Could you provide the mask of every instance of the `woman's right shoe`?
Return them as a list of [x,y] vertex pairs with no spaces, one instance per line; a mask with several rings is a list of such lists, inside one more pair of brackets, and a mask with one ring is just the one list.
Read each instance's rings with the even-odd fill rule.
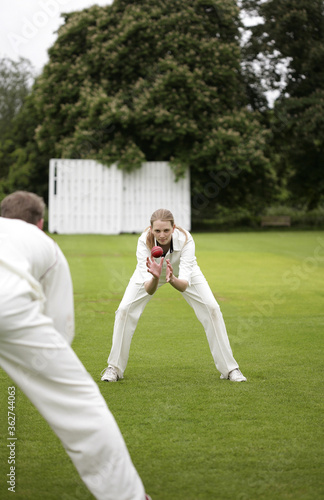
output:
[[120,378],[116,370],[113,366],[108,366],[108,367],[104,369],[101,373],[101,381],[113,382],[117,382],[119,379]]

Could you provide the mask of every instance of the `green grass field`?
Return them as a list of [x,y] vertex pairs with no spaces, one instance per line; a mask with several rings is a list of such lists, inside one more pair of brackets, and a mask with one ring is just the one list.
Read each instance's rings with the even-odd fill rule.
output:
[[[258,233],[194,234],[198,261],[222,309],[234,355],[248,379],[247,383],[237,384],[221,380],[214,366],[203,328],[179,292],[166,285],[158,291],[143,313],[134,336],[125,378],[116,384],[100,383],[100,372],[105,367],[111,344],[114,315],[135,265],[136,235],[104,236],[55,236],[70,264],[75,289],[76,335],[73,346],[81,360],[98,384],[121,429],[135,465],[152,500],[317,500],[324,498],[323,475],[323,360],[324,292],[324,232],[267,231]],[[7,431],[7,390],[12,383],[5,373],[0,371],[1,420],[0,498],[20,500],[87,500],[93,498],[83,484],[57,438],[23,394],[17,389],[16,404],[16,493],[7,492],[8,452],[6,447]]]

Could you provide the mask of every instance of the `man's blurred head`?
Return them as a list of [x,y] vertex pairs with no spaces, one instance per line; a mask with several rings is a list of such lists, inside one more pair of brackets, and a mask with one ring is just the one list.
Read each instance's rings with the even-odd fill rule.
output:
[[3,199],[1,203],[1,216],[6,218],[15,219],[20,219],[35,225],[41,229],[43,228],[45,209],[45,204],[43,198],[33,193],[24,191],[16,191]]

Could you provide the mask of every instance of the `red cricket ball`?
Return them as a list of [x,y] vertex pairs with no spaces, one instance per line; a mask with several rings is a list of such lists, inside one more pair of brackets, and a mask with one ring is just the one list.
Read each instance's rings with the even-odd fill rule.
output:
[[152,257],[157,258],[161,257],[163,254],[163,249],[159,246],[154,246],[151,251],[151,253]]

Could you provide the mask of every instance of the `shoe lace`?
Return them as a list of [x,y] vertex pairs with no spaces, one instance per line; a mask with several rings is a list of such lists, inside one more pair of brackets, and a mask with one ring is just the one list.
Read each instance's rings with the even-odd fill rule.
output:
[[117,373],[116,369],[112,366],[110,366],[106,367],[103,371],[102,369],[101,376],[104,373],[111,373],[115,375],[117,374]]

